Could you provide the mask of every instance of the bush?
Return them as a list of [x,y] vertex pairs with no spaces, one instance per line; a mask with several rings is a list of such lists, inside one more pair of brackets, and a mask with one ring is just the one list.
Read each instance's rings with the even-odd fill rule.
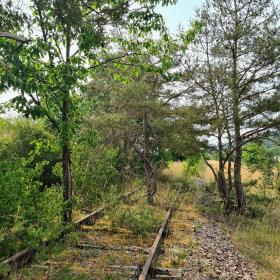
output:
[[[45,125],[43,121],[35,121],[28,119],[14,118],[16,119],[4,119],[0,118],[0,161],[7,161],[15,163],[16,162],[23,158],[27,160],[33,152],[33,160],[29,162],[28,166],[34,169],[37,164],[48,161],[48,164],[43,165],[43,170],[37,180],[42,183],[40,191],[42,191],[47,187],[51,187],[52,184],[60,184],[61,182],[59,177],[52,173],[52,169],[55,164],[61,160],[61,155],[58,150],[50,152],[50,149],[47,149],[40,144],[44,142],[55,142],[56,138],[55,133]],[[42,146],[38,151],[38,146]]]
[[24,248],[32,246],[35,237],[40,243],[44,238],[48,239],[56,234],[54,231],[60,232],[62,226],[60,218],[63,206],[62,199],[62,190],[58,187],[52,187],[44,192],[40,192],[41,182],[37,181],[38,177],[42,174],[43,168],[47,162],[38,163],[34,169],[28,167],[29,162],[22,158],[20,161],[11,162],[5,161],[0,161],[0,202],[0,217],[1,221],[0,226],[0,246],[1,250],[0,261]]
[[192,177],[201,177],[200,170],[201,172],[204,168],[204,166],[202,163],[202,157],[199,153],[198,155],[187,157],[186,162],[184,162],[182,166],[183,168],[183,173],[184,177],[188,179]]
[[113,185],[117,185],[119,181],[119,173],[116,168],[117,162],[117,150],[102,147],[101,145],[94,147],[87,145],[80,144],[75,147],[73,154],[73,171],[75,188],[74,189],[76,197],[80,206],[89,207],[94,203],[102,201],[104,198],[110,191]]

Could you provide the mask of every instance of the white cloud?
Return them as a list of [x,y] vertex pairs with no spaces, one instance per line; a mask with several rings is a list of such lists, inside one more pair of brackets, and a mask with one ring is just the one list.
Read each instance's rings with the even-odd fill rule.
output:
[[0,96],[0,103],[2,103],[8,101],[13,98],[17,96],[17,93],[12,91],[8,91],[10,92],[2,93]]

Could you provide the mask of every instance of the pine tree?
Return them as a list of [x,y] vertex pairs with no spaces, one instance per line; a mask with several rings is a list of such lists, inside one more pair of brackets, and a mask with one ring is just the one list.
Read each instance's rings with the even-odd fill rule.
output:
[[[228,196],[233,185],[235,190],[237,199],[237,208],[239,213],[244,213],[246,203],[241,178],[242,146],[255,139],[263,138],[270,128],[279,126],[280,122],[279,109],[279,101],[280,97],[278,77],[280,69],[279,58],[279,34],[278,9],[272,0],[260,0],[256,1],[246,0],[207,0],[200,9],[196,9],[196,18],[205,22],[201,35],[197,37],[196,44],[191,47],[184,64],[185,83],[192,91],[189,96],[198,108],[206,108],[205,117],[201,121],[208,126],[208,137],[215,137],[218,141],[210,148],[215,149],[217,142],[219,157],[219,169],[215,176],[217,181],[219,191],[224,198]],[[228,161],[228,185],[225,179],[224,168]],[[234,179],[232,183],[231,172],[231,162],[234,157]],[[222,155],[226,153],[226,158]]]
[[[114,77],[117,70],[112,71],[109,75],[105,70],[95,75],[95,80],[89,86],[87,97],[93,104],[91,105],[92,113],[88,119],[103,136],[113,135],[111,139],[118,139],[118,149],[124,143],[128,144],[142,162],[145,170],[145,183],[147,187],[147,199],[149,204],[153,202],[153,198],[157,190],[158,172],[161,165],[166,166],[166,162],[171,149],[178,149],[180,146],[180,152],[185,152],[189,139],[187,135],[191,130],[194,131],[190,118],[186,118],[186,113],[184,109],[169,102],[175,99],[173,91],[169,89],[171,83],[158,73],[148,73],[145,71],[139,71],[136,76],[131,76],[132,66],[125,69],[119,69],[117,74],[131,80],[126,83],[115,82]],[[146,64],[149,58],[142,58],[142,64]]]

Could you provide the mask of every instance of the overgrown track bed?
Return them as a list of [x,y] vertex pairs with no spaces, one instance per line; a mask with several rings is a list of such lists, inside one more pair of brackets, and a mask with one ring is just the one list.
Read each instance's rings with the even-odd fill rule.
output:
[[[112,225],[111,219],[106,213],[102,218],[95,220],[93,224],[88,223],[81,225],[79,233],[79,241],[68,244],[61,250],[54,251],[49,255],[45,256],[46,260],[37,262],[30,265],[24,269],[19,270],[11,275],[10,279],[94,279],[98,280],[123,279],[181,279],[180,271],[173,269],[165,269],[155,268],[154,265],[158,256],[162,250],[162,242],[164,238],[168,233],[168,223],[171,217],[172,209],[164,210],[164,205],[161,205],[161,212],[165,217],[158,233],[140,234],[136,235],[133,231],[117,226]],[[155,213],[159,211],[155,206],[154,208]]]
[[[5,267],[9,266],[9,270],[19,269],[20,268],[26,265],[31,262],[34,258],[36,254],[36,250],[35,250],[31,248],[27,248],[23,250],[5,260],[0,263],[0,267]],[[86,215],[74,223],[74,228],[77,229],[81,228],[84,225],[86,225],[94,223],[98,218],[102,217],[104,213],[105,207],[102,207],[97,210],[91,213]],[[134,194],[139,190],[141,189],[141,187],[135,189],[120,197],[119,199],[124,200],[130,197]],[[61,233],[59,238],[51,242],[57,243],[65,236],[65,234],[69,233],[69,230],[66,230]],[[5,279],[7,276],[7,274],[0,274],[0,279]],[[45,241],[45,244],[49,243],[49,241]]]
[[193,204],[186,205],[183,203],[173,216],[170,222],[169,227],[170,234],[164,241],[165,252],[159,256],[156,266],[158,268],[175,268],[181,271],[181,279],[186,280],[200,280],[221,279],[225,280],[236,279],[256,280],[255,273],[250,264],[245,261],[244,256],[233,246],[230,233],[232,229],[222,224],[218,224],[209,220],[207,216],[203,216],[197,205]]

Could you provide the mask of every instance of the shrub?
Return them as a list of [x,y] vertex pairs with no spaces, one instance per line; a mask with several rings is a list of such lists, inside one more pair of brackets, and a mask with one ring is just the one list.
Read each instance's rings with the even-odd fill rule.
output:
[[43,184],[37,180],[42,173],[44,165],[48,163],[46,161],[36,165],[34,169],[27,166],[29,162],[22,158],[20,161],[11,162],[5,161],[0,162],[0,214],[1,223],[0,224],[0,245],[1,251],[0,260],[5,258],[15,253],[20,250],[32,245],[35,238],[41,242],[44,238],[48,239],[56,233],[54,231],[60,232],[62,226],[60,218],[63,205],[62,200],[62,192],[61,188],[55,186],[46,190],[45,192],[40,192],[40,186]]
[[117,185],[119,178],[119,173],[116,168],[117,162],[117,150],[102,147],[102,146],[91,147],[87,145],[80,144],[75,147],[73,155],[73,171],[75,187],[75,195],[78,200],[80,206],[87,207],[99,201],[102,201],[104,197],[111,189],[113,185]]

